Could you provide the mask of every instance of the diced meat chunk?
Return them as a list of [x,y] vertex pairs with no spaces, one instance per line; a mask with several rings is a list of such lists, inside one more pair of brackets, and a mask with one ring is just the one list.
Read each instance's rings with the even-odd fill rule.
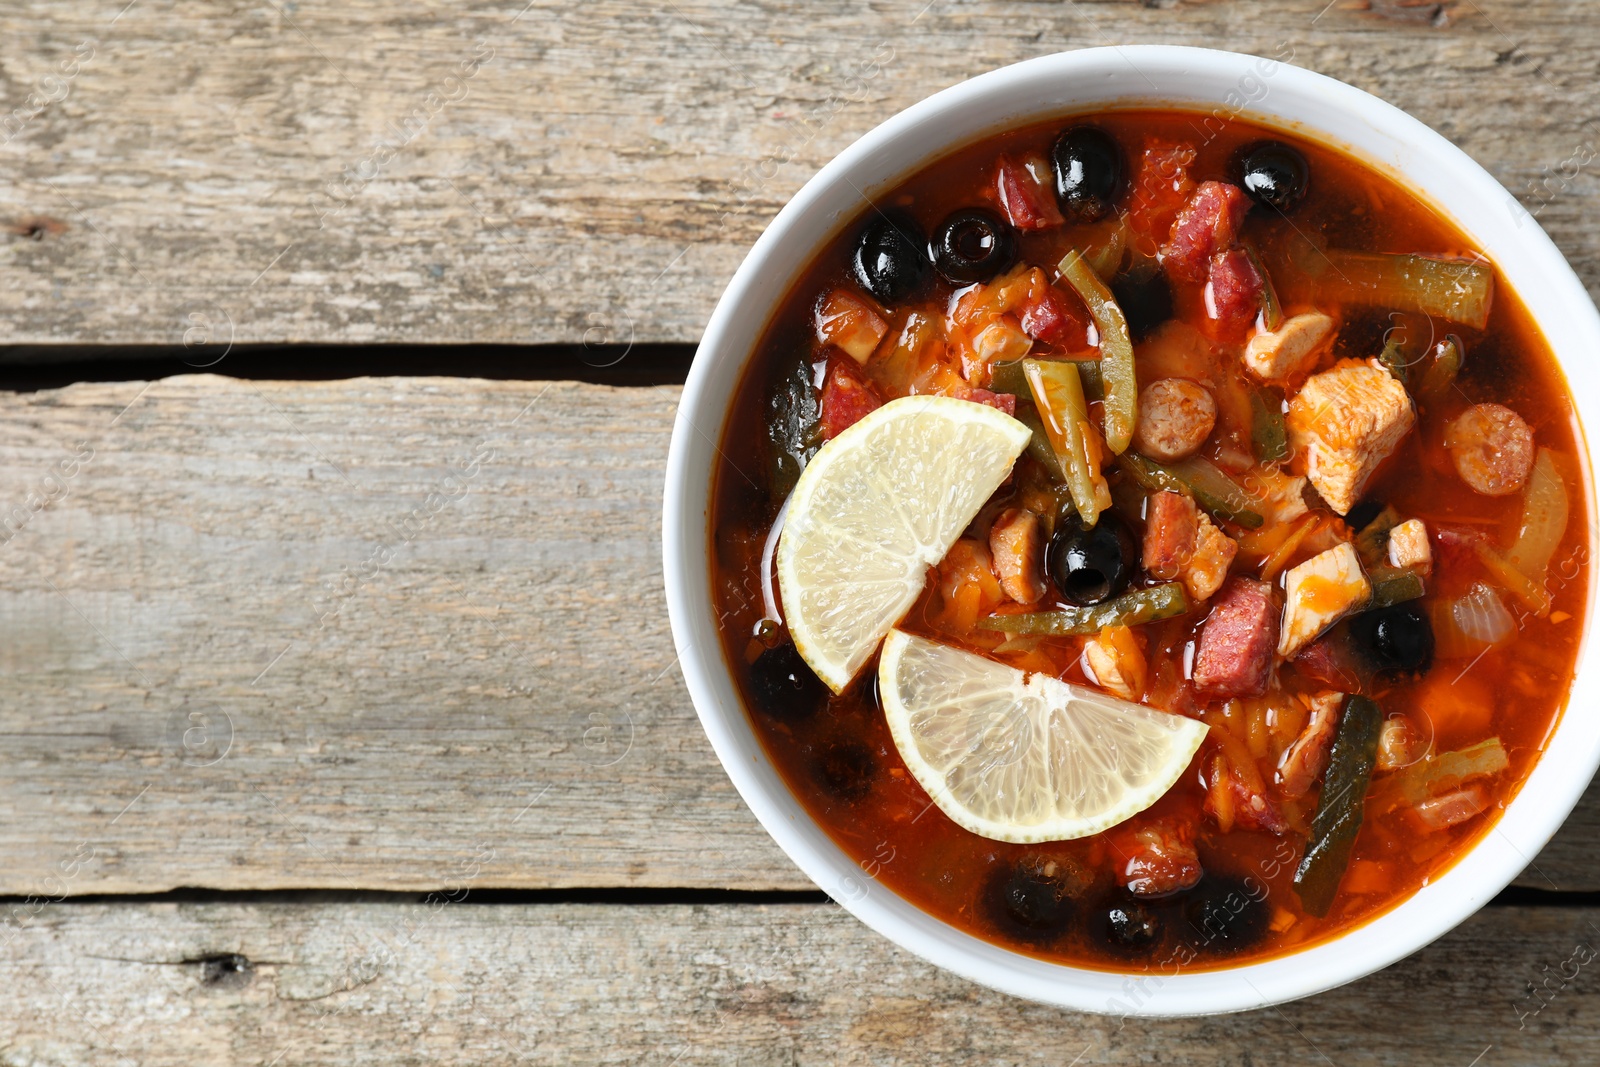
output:
[[830,440],[880,406],[883,402],[852,359],[836,357],[830,360],[821,393],[819,427],[823,440]]
[[[1204,808],[1215,820],[1224,833],[1236,828],[1282,834],[1288,829],[1288,823],[1277,806],[1263,791],[1264,784],[1257,781],[1247,782],[1242,771],[1234,766],[1224,754],[1216,753],[1210,761],[1208,788]],[[1256,780],[1260,777],[1252,771],[1250,776]]]
[[1147,665],[1144,653],[1133,630],[1127,626],[1105,627],[1084,644],[1084,658],[1094,681],[1103,689],[1126,700],[1137,701],[1144,695],[1147,678]]
[[1036,340],[1046,344],[1078,348],[1087,347],[1086,317],[1072,301],[1053,286],[1045,284],[1038,287],[1039,291],[1029,296],[1019,308],[1019,319],[1022,330]]
[[1508,495],[1519,491],[1528,480],[1535,458],[1534,436],[1530,427],[1517,413],[1502,405],[1484,402],[1469,408],[1450,423],[1446,430],[1445,441],[1459,476],[1476,492],[1491,497]]
[[1307,725],[1285,751],[1278,767],[1280,784],[1284,797],[1298,799],[1307,795],[1326,770],[1345,695],[1336,692],[1320,694],[1313,698]]
[[816,334],[820,342],[834,345],[848,354],[859,364],[865,364],[888,331],[888,323],[866,299],[846,289],[835,289],[826,296],[817,309],[815,317]]
[[1261,304],[1263,281],[1247,254],[1238,248],[1214,255],[1210,263],[1205,293],[1206,309],[1214,331],[1220,339],[1240,339],[1257,318]]
[[1286,420],[1292,448],[1305,465],[1305,475],[1333,510],[1343,516],[1357,501],[1368,480],[1415,424],[1415,412],[1405,388],[1376,359],[1363,363],[1347,359],[1328,371],[1311,376],[1291,402]]
[[1185,458],[1197,451],[1211,433],[1217,417],[1217,405],[1209,390],[1195,382],[1179,378],[1165,378],[1150,383],[1140,392],[1134,443],[1140,453],[1159,462],[1171,462]]
[[1227,697],[1262,695],[1267,689],[1274,649],[1278,642],[1279,613],[1273,600],[1271,588],[1264,583],[1236,577],[1223,587],[1202,627],[1193,667],[1193,683],[1200,692]]
[[1186,821],[1174,818],[1147,821],[1133,820],[1112,832],[1108,842],[1120,866],[1118,879],[1127,890],[1139,896],[1161,896],[1191,888],[1200,881],[1203,871],[1194,842],[1194,826]]
[[1135,171],[1127,216],[1131,230],[1141,237],[1140,244],[1152,254],[1170,233],[1174,220],[1193,191],[1194,183],[1187,171],[1198,155],[1192,144],[1152,141],[1143,148]]
[[1413,764],[1419,757],[1420,738],[1410,720],[1401,715],[1384,721],[1380,731],[1375,768],[1379,771],[1397,770]]
[[1197,283],[1206,282],[1212,257],[1231,248],[1251,203],[1246,193],[1235,185],[1208,180],[1197,187],[1174,221],[1163,255],[1164,266],[1176,278]]
[[1053,187],[1054,180],[1050,165],[1042,156],[1029,156],[1019,161],[1003,155],[998,163],[995,181],[995,197],[1010,224],[1023,231],[1044,229],[1061,224],[1064,220],[1055,201]]
[[1197,603],[1210,598],[1224,581],[1238,550],[1238,544],[1214,525],[1208,516],[1199,511],[1191,498],[1175,492],[1159,492],[1149,498],[1142,554],[1143,568],[1153,577],[1169,580],[1182,579],[1191,600]]
[[1176,579],[1193,546],[1198,526],[1198,509],[1192,499],[1180,493],[1163,491],[1148,497],[1146,521],[1142,552],[1142,566],[1150,576],[1165,580]]
[[1413,568],[1426,575],[1432,572],[1432,554],[1426,525],[1419,519],[1410,519],[1392,528],[1389,532],[1387,551],[1388,561],[1391,566],[1403,569]]
[[1359,555],[1352,544],[1343,542],[1289,569],[1285,578],[1285,610],[1277,654],[1290,659],[1347,614],[1367,602],[1371,595],[1371,586],[1361,566]]
[[1208,599],[1215,594],[1225,580],[1238,550],[1238,544],[1215,526],[1207,515],[1200,513],[1193,548],[1179,573],[1191,600],[1197,603]]
[[1293,660],[1294,669],[1304,677],[1349,693],[1361,692],[1363,688],[1363,669],[1346,635],[1337,629],[1307,645]]
[[1038,516],[1028,509],[1011,508],[1004,511],[996,518],[989,535],[989,547],[1001,588],[1011,600],[1024,604],[1031,604],[1041,599],[1047,591],[1043,565],[1044,549],[1043,538]]
[[1282,383],[1297,376],[1311,365],[1316,354],[1333,332],[1334,320],[1322,312],[1313,311],[1296,315],[1284,321],[1276,331],[1259,330],[1248,340],[1243,357],[1243,364],[1253,374],[1262,380]]

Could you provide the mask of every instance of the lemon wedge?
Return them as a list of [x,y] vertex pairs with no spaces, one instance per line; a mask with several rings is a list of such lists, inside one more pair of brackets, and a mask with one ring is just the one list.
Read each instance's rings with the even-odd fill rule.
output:
[[1207,733],[1207,725],[1036,673],[1031,675],[984,657],[896,630],[885,641],[879,665],[880,697],[892,737],[908,768],[941,811],[963,828],[986,838],[1019,843],[1074,839],[1101,832],[1144,810],[1162,796],[1186,769]]
[[841,692],[924,589],[928,568],[938,563],[1007,475],[1030,438],[1030,430],[1016,419],[986,405],[942,396],[910,396],[884,404],[822,446],[803,471],[791,497],[777,551],[777,575],[788,629],[801,656],[834,692]]

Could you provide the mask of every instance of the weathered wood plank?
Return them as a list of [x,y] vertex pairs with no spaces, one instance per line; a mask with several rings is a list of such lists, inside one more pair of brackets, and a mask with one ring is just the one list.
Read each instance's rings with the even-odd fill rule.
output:
[[365,0],[335,5],[209,4],[204,13],[161,0],[131,4],[27,0],[0,11],[0,270],[0,343],[157,343],[247,341],[693,341],[743,252],[785,200],[817,168],[872,125],[929,93],[996,66],[1054,51],[1114,42],[1214,45],[1285,56],[1383,95],[1453,138],[1533,206],[1595,292],[1600,292],[1600,231],[1587,224],[1600,195],[1592,170],[1594,115],[1600,111],[1600,14],[1555,0],[1510,3],[1287,0],[1180,3],[894,0],[877,4],[676,2],[657,7],[610,0],[580,4],[487,0],[433,10]]
[[[453,884],[470,864],[480,885],[537,887],[607,885],[810,888],[745,810],[712,756],[676,672],[661,588],[658,503],[676,389],[438,379],[364,379],[318,383],[256,383],[195,375],[148,383],[94,384],[0,398],[0,669],[5,818],[0,820],[0,893],[143,892],[181,885],[424,889]],[[1600,791],[1595,791],[1523,880],[1540,888],[1600,888],[1600,866],[1590,845],[1600,827]]]
[[[833,906],[744,907],[474,906],[468,903],[440,907],[380,905],[241,906],[231,905],[59,906],[41,912],[0,955],[8,1009],[0,1018],[0,1043],[13,1063],[187,1065],[201,1062],[318,1064],[515,1063],[747,1064],[850,1063],[1165,1064],[1514,1065],[1592,1064],[1600,1054],[1600,993],[1587,966],[1597,940],[1594,909],[1494,909],[1400,964],[1348,987],[1278,1009],[1203,1019],[1148,1022],[1062,1012],[996,994],[934,969],[885,942]],[[198,962],[235,954],[250,962]],[[1547,983],[1537,1000],[1528,983]]]

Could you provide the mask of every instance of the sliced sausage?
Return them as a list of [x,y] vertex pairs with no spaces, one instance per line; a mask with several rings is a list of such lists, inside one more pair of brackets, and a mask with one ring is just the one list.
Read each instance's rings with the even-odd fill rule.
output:
[[1211,433],[1217,417],[1217,405],[1209,390],[1197,383],[1179,378],[1166,378],[1149,383],[1140,393],[1134,443],[1140,453],[1159,462],[1171,462],[1185,458],[1197,451]]
[[1201,630],[1193,671],[1193,682],[1199,691],[1224,696],[1260,695],[1266,691],[1274,651],[1278,642],[1279,613],[1267,584],[1235,576],[1222,588]]
[[1478,493],[1489,496],[1505,496],[1519,491],[1527,481],[1535,459],[1534,435],[1530,427],[1517,413],[1502,405],[1486,403],[1474,405],[1451,422],[1446,431],[1445,441],[1460,477]]

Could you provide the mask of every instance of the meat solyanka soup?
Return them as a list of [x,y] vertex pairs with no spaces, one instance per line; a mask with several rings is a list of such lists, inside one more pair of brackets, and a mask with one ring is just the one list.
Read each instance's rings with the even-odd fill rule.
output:
[[1006,133],[945,158],[870,204],[814,261],[776,314],[749,366],[724,434],[710,534],[725,653],[768,754],[806,809],[871,878],[955,927],[1020,952],[1091,967],[1167,974],[1284,954],[1368,920],[1436,877],[1487,831],[1531,769],[1566,702],[1584,618],[1589,548],[1575,417],[1559,368],[1517,298],[1459,232],[1392,179],[1327,147],[1238,121],[1221,128],[1185,112],[1130,110]]

